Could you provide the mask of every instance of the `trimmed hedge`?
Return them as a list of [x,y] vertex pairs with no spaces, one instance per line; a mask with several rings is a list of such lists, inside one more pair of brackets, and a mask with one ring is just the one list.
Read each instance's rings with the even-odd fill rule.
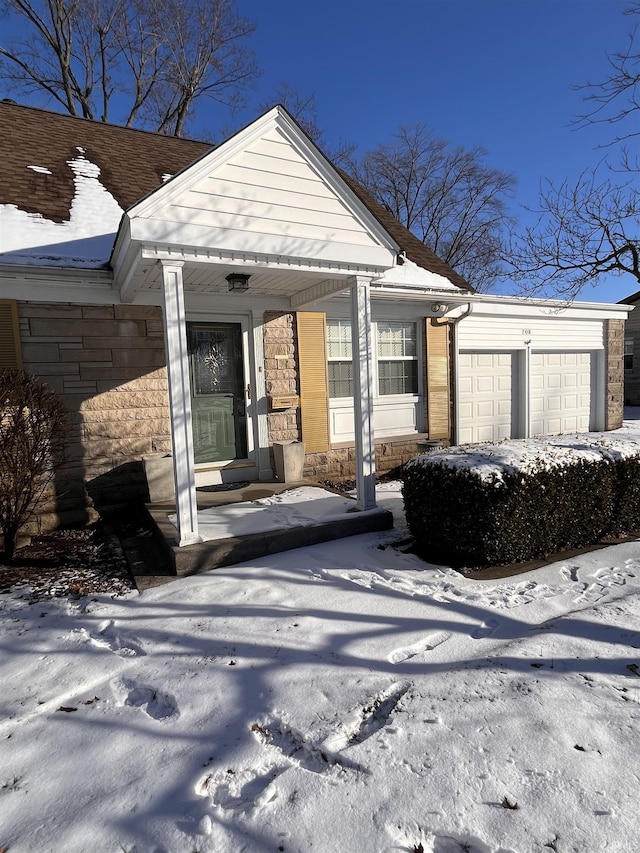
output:
[[402,472],[405,512],[409,528],[420,550],[428,559],[459,567],[499,565],[541,558],[561,550],[592,545],[607,535],[614,535],[640,528],[640,454],[623,456],[599,447],[600,456],[594,453],[560,464],[528,466],[530,470],[518,470],[508,465],[503,469],[479,471],[475,465],[452,464],[440,453],[419,457],[406,465]]

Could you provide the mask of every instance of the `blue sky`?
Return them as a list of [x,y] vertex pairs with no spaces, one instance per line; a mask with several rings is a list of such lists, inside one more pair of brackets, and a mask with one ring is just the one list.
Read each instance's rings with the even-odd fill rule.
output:
[[[489,164],[513,173],[518,181],[513,211],[536,204],[540,179],[572,177],[604,156],[595,146],[608,139],[607,127],[573,130],[571,121],[583,108],[583,93],[572,88],[587,80],[600,81],[608,72],[607,54],[624,47],[633,20],[622,14],[629,0],[321,0],[239,0],[239,10],[258,25],[252,43],[263,71],[253,106],[242,115],[249,122],[282,80],[302,92],[316,94],[319,124],[325,129],[330,145],[344,139],[366,148],[389,140],[399,125],[422,121],[437,134],[466,147],[480,145],[487,149]],[[583,291],[581,299],[613,302],[638,289],[632,278],[615,277],[605,285]]]
[[[355,143],[363,150],[391,140],[398,127],[420,121],[456,145],[485,147],[489,164],[515,175],[518,183],[513,201],[513,214],[525,221],[524,206],[535,207],[541,178],[560,180],[576,177],[583,168],[594,166],[606,153],[597,145],[610,139],[610,129],[601,125],[577,131],[570,122],[583,110],[583,93],[574,88],[584,81],[601,81],[608,74],[607,54],[624,48],[634,20],[622,14],[632,0],[237,0],[239,11],[258,25],[251,43],[263,72],[249,106],[232,121],[213,105],[201,102],[194,130],[205,138],[219,137],[220,126],[239,127],[255,119],[266,104],[273,103],[278,85],[283,82],[304,94],[315,93],[319,122],[332,148],[342,140]],[[635,279],[622,276],[582,292],[580,299],[613,302],[639,289]],[[51,102],[31,97],[29,103],[55,108]]]

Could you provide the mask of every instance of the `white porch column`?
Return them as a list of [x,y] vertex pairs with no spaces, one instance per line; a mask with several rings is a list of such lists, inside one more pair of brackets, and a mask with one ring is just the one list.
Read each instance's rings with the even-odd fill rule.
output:
[[191,410],[190,386],[182,271],[183,262],[161,261],[164,299],[163,316],[167,364],[174,475],[179,546],[202,542],[198,531]]
[[354,382],[354,423],[355,431],[357,499],[359,508],[366,510],[376,508],[375,483],[375,451],[373,429],[373,402],[374,398],[373,375],[373,349],[374,345],[371,322],[370,279],[355,276],[351,281],[352,358]]

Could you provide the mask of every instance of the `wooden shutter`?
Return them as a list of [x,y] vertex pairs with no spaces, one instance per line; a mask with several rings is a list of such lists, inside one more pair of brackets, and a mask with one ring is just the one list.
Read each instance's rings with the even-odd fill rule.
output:
[[0,369],[14,368],[23,369],[17,309],[17,303],[12,300],[0,300]]
[[326,321],[324,313],[314,312],[298,312],[296,316],[298,344],[300,397],[302,429],[302,439],[305,445],[305,452],[309,453],[329,450],[329,428],[328,383],[326,345]]
[[429,439],[450,439],[450,410],[449,328],[448,323],[439,323],[433,318],[427,318],[425,322],[426,338],[426,379],[427,428]]

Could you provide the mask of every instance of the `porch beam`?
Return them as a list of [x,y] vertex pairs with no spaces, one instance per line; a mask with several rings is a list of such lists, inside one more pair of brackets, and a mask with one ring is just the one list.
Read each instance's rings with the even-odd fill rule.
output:
[[341,279],[328,279],[317,283],[291,296],[291,306],[292,310],[299,310],[310,305],[327,298],[335,294],[349,289],[351,279],[347,280]]
[[373,375],[373,340],[371,320],[370,279],[357,276],[350,279],[351,295],[352,356],[354,383],[354,423],[355,431],[357,502],[360,509],[367,510],[376,508],[375,481],[375,449],[373,427],[373,404],[374,398]]
[[202,542],[198,529],[191,409],[190,387],[182,270],[183,262],[162,261],[163,317],[167,365],[174,476],[179,546]]

